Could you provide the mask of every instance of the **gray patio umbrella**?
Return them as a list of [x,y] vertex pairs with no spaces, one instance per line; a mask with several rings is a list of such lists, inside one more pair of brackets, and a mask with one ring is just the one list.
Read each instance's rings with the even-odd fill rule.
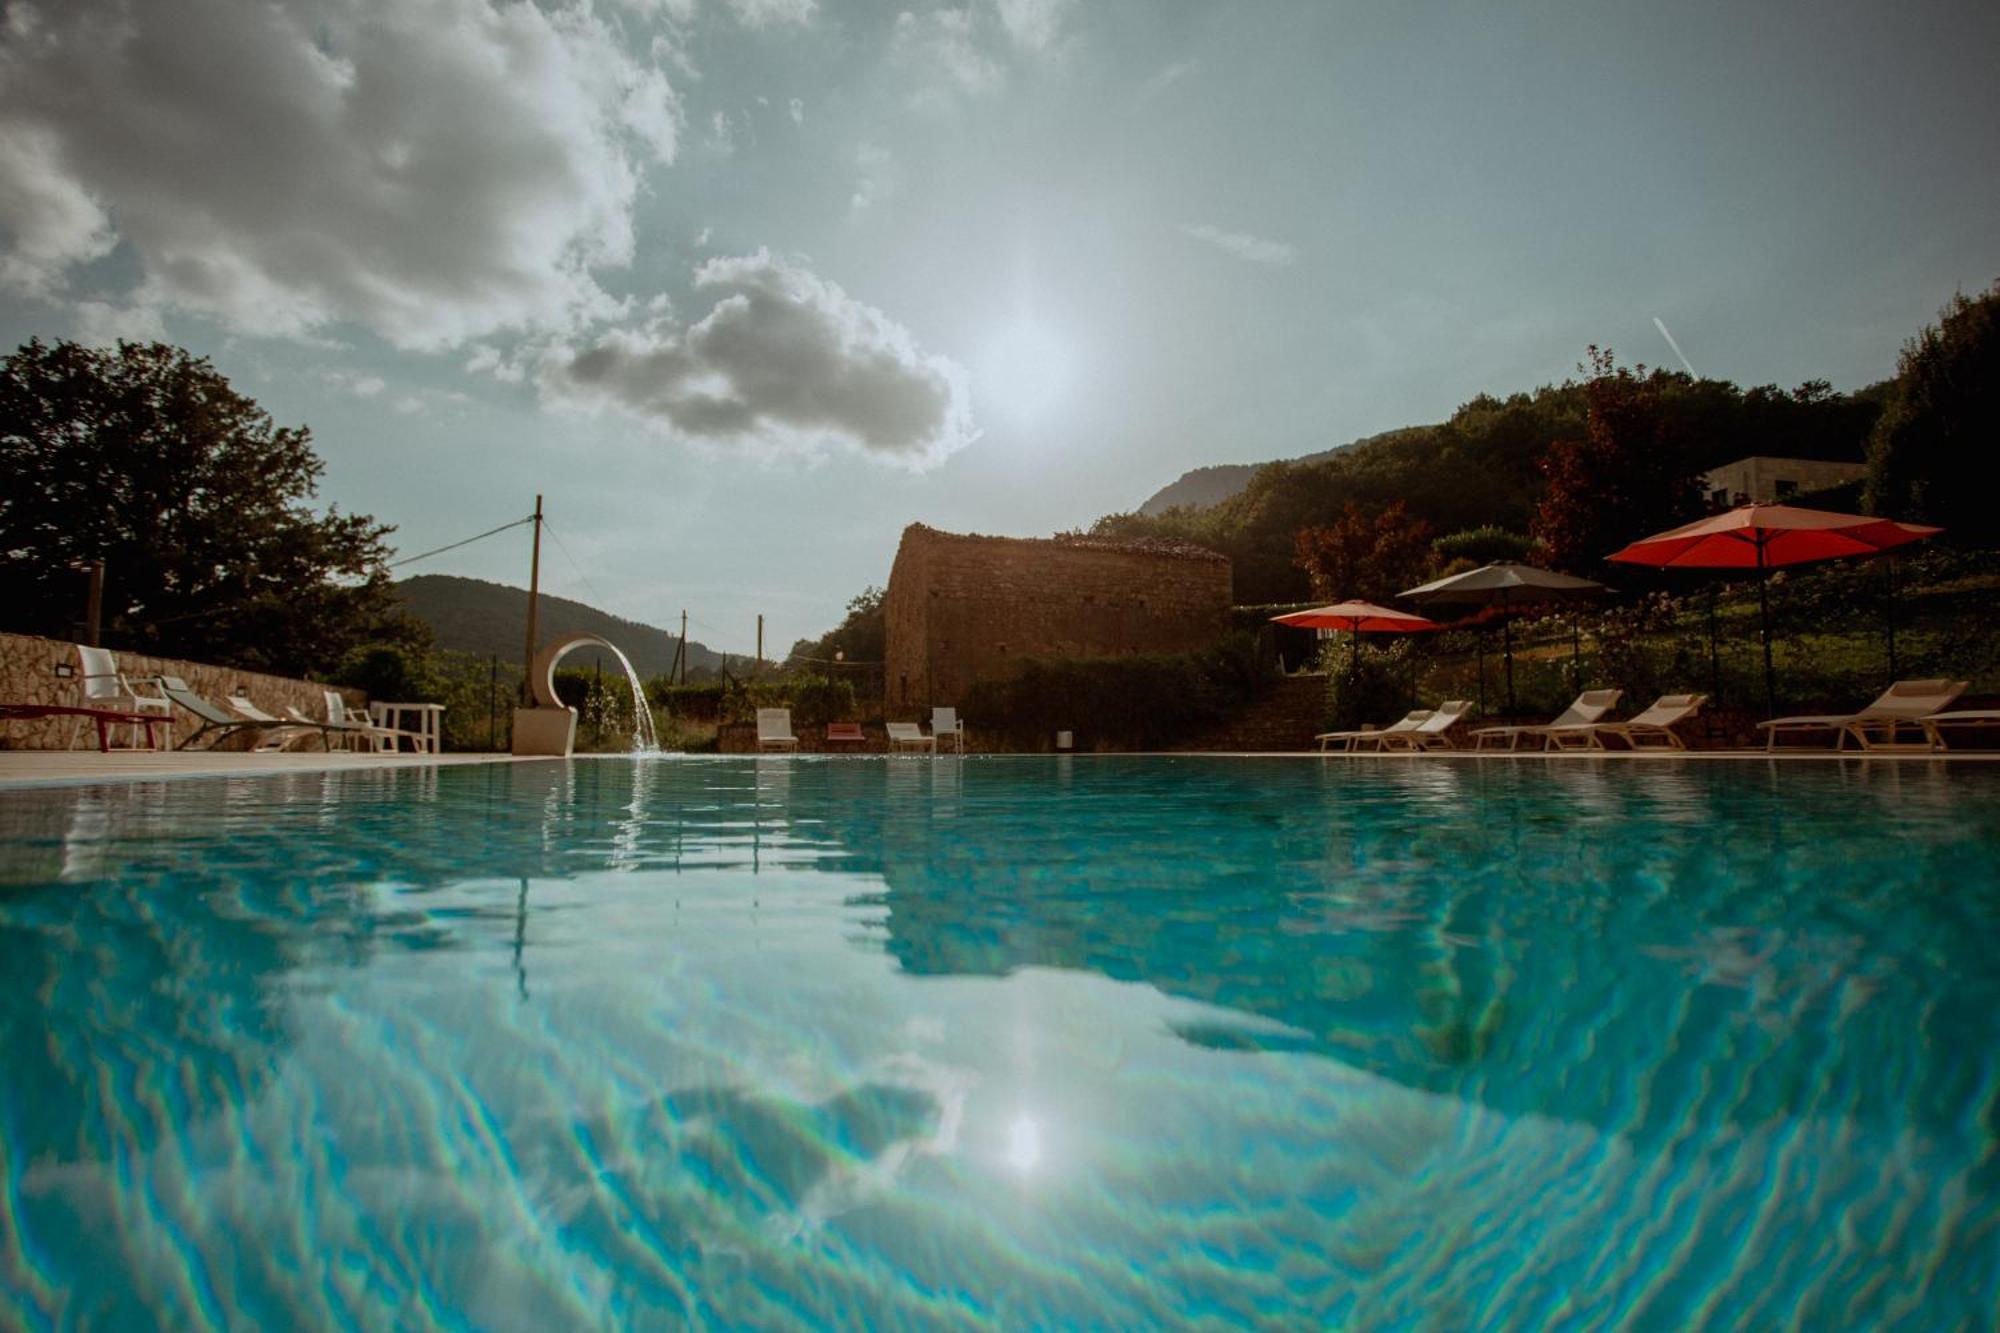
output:
[[1507,711],[1511,715],[1515,708],[1510,614],[1517,607],[1555,602],[1572,603],[1592,598],[1606,591],[1602,583],[1519,564],[1498,562],[1403,591],[1397,596],[1426,604],[1478,606],[1498,606],[1502,621],[1507,687]]

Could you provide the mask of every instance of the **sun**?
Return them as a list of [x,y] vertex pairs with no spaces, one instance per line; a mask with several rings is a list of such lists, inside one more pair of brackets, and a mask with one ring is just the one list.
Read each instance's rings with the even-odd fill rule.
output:
[[975,373],[975,390],[987,406],[1026,423],[1040,420],[1062,402],[1073,376],[1074,354],[1068,342],[1048,324],[1032,317],[1021,317],[1009,324],[989,343]]

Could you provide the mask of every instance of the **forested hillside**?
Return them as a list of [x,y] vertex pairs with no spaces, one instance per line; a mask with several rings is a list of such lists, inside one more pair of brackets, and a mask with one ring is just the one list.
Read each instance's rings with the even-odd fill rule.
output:
[[[509,663],[520,661],[525,641],[526,590],[476,579],[441,575],[421,575],[394,584],[394,590],[413,616],[429,624],[439,648],[483,658],[496,656]],[[579,602],[543,593],[539,604],[538,635],[544,642],[562,633],[587,632],[602,636],[625,653],[643,677],[665,674],[673,663],[678,636],[652,626],[620,618]],[[724,664],[724,656],[690,640],[688,671],[710,671]]]
[[1215,505],[1107,516],[1092,527],[1093,534],[1112,537],[1175,537],[1199,542],[1230,556],[1235,566],[1235,599],[1242,604],[1299,601],[1313,595],[1295,547],[1300,530],[1337,524],[1351,509],[1372,517],[1398,502],[1437,539],[1486,528],[1518,535],[1525,544],[1546,487],[1544,464],[1559,441],[1586,442],[1592,438],[1593,390],[1606,408],[1613,397],[1626,406],[1602,413],[1597,428],[1623,431],[1615,447],[1649,455],[1659,475],[1684,481],[1709,468],[1752,453],[1861,462],[1889,385],[1878,385],[1851,395],[1836,394],[1819,382],[1788,392],[1767,386],[1745,391],[1730,383],[1659,370],[1620,370],[1603,357],[1586,378],[1505,397],[1483,395],[1462,406],[1443,424],[1394,430],[1321,455],[1257,467],[1245,488]]

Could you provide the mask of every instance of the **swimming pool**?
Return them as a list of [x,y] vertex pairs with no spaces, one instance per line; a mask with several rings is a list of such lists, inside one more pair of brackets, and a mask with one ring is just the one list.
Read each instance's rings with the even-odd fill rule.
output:
[[541,763],[0,791],[0,1324],[427,1327],[1136,1326],[1988,1328],[2000,1312],[2000,768],[1930,764],[1379,762],[1137,758],[777,759]]

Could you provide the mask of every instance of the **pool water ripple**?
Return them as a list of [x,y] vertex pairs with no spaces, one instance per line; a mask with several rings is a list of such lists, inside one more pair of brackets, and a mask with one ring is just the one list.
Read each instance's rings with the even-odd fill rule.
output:
[[1938,765],[1357,763],[980,759],[617,760],[0,791],[0,1324],[34,1327],[1335,1326],[1358,1328],[1996,1327],[2000,1312],[2000,773]]

